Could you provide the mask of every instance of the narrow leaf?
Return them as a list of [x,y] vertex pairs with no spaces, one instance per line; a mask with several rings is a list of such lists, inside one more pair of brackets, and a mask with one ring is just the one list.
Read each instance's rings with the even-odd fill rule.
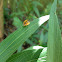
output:
[[21,19],[20,21],[18,17],[14,17],[13,25],[17,27],[18,28],[22,27],[23,25],[21,21]]
[[49,19],[49,15],[45,15],[47,16],[44,16],[34,20],[35,21],[30,22],[30,25],[26,26],[27,27],[24,26],[20,28],[11,34],[4,40],[0,43],[0,62],[4,62],[17,50],[19,46],[20,46],[33,34],[38,28],[40,26],[46,21]]
[[57,0],[54,0],[54,2],[51,9],[49,22],[49,26],[48,39],[48,49],[47,62],[62,62],[62,47],[61,44],[62,46],[61,37],[61,33],[59,25],[58,20],[56,13]]
[[[31,48],[27,49],[19,53],[17,53],[11,56],[6,62],[36,62],[39,56],[39,55],[43,48],[41,49],[42,48],[37,49],[33,49],[29,50]],[[33,47],[34,47],[34,46],[33,45]]]

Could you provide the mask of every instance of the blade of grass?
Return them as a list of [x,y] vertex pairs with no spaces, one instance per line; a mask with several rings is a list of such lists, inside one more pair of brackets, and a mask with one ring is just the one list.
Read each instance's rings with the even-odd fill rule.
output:
[[62,58],[61,60],[62,56],[62,51],[61,53],[62,49],[61,44],[62,46],[61,39],[61,33],[59,25],[58,20],[56,13],[57,0],[54,0],[54,2],[51,9],[50,14],[49,25],[48,38],[48,49],[47,62],[62,62]]

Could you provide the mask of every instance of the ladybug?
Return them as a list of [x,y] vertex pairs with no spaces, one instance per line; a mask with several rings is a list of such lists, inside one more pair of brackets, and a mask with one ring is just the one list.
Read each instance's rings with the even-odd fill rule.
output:
[[31,23],[27,20],[26,19],[23,23],[23,26],[26,26],[30,24]]

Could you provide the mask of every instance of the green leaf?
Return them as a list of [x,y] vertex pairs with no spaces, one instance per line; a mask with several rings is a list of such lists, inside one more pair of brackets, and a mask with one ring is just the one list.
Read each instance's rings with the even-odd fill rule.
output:
[[[18,17],[14,17],[13,25],[17,27],[18,28],[22,27],[23,25],[21,21]],[[19,52],[20,52],[22,48],[22,46],[19,46],[18,50],[16,51]]]
[[40,16],[40,15],[39,11],[37,7],[33,7],[34,11],[37,15],[39,18]]
[[34,4],[32,5],[39,6],[43,7],[43,6],[40,2],[36,1],[31,2]]
[[25,4],[24,8],[27,14],[28,11],[29,13],[27,6]]
[[36,45],[33,43],[34,42],[29,39],[27,39],[26,42],[31,45]]
[[42,30],[41,32],[40,39],[40,45],[45,46],[47,46],[48,37],[48,33],[46,32],[45,34]]
[[22,49],[22,45],[18,47],[20,48],[17,49],[17,52],[20,52]]
[[[40,26],[49,19],[49,15],[47,15],[36,19],[29,23],[31,24],[27,26],[24,26],[18,29],[7,37],[7,38],[0,43],[0,62],[4,62],[17,50],[19,46],[20,46],[33,34],[39,27]],[[42,20],[42,21],[41,22],[41,20]]]
[[40,54],[39,58],[38,58],[37,62],[46,62],[47,52],[47,48],[45,47]]
[[21,21],[21,19],[20,21],[18,17],[14,17],[13,25],[17,27],[18,28],[22,27],[23,25]]
[[30,61],[32,56],[33,56],[34,52],[33,50],[25,50],[27,51],[23,51],[19,53],[13,55],[5,62],[25,62]]
[[50,14],[49,25],[48,38],[48,49],[47,62],[62,62],[62,46],[61,37],[61,33],[59,25],[58,20],[56,13],[57,0],[54,0],[54,2],[51,9]]
[[[6,62],[36,62],[38,58],[40,53],[42,50],[41,48],[37,49],[30,49],[32,50],[27,49],[19,53],[17,53],[11,56]],[[33,47],[34,47],[34,46],[33,45]]]
[[44,41],[44,35],[43,31],[41,31],[40,40],[40,45],[42,45]]
[[37,62],[37,61],[42,50],[40,49],[38,50],[37,51],[33,56],[31,62]]

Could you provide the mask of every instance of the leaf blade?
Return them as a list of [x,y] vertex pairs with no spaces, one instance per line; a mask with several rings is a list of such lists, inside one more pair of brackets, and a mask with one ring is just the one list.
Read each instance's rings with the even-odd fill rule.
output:
[[[34,47],[32,48],[31,47],[27,49],[22,51],[23,52],[17,53],[15,54],[10,57],[7,61],[8,62],[36,62],[40,53],[41,52],[43,48],[40,46],[38,46],[42,48],[36,49],[32,49],[36,46],[32,46]],[[38,47],[37,45],[36,47]],[[31,48],[31,49],[30,50],[30,48]],[[34,56],[35,56],[35,57],[34,58]]]
[[54,2],[51,9],[50,13],[49,26],[48,39],[48,49],[47,62],[61,62],[62,61],[61,56],[62,52],[61,54],[61,47],[62,49],[61,44],[61,33],[59,25],[58,20],[56,13],[57,0],[54,0]]
[[[49,19],[49,15],[47,16],[41,17],[40,19],[42,19],[47,17],[47,19],[42,21],[43,22],[39,25],[38,21],[39,22],[39,18],[34,20],[34,21],[31,22],[29,26],[24,27],[24,26],[21,28],[20,28],[11,34],[9,35],[11,36],[9,36],[4,40],[0,43],[0,62],[4,62],[16,51],[18,47],[24,43],[29,37],[31,35],[37,30],[39,26],[43,24],[43,23]],[[41,21],[42,20],[40,20],[40,21]],[[33,29],[33,27],[34,27],[34,28]]]

